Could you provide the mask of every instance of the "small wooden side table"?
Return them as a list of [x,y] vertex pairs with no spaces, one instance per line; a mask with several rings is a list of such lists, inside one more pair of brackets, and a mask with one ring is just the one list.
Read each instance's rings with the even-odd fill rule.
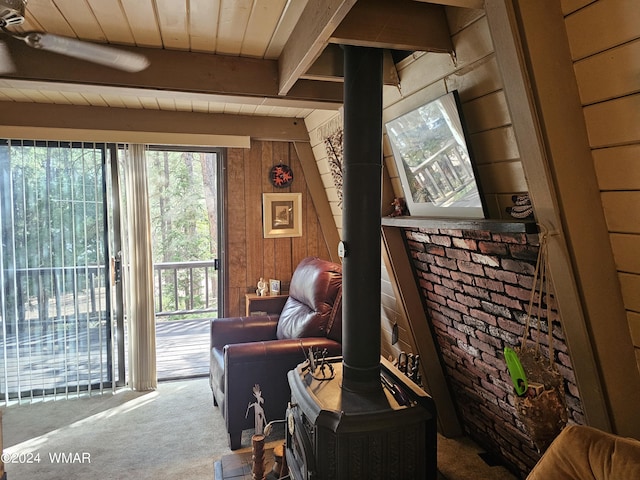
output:
[[263,312],[267,314],[280,313],[288,297],[286,294],[275,295],[259,296],[256,294],[252,293],[245,295],[246,301],[246,315],[249,316],[258,312]]

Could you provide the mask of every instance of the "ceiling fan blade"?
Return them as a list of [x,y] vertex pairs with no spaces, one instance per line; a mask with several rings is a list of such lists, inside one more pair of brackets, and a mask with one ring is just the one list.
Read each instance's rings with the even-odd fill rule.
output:
[[20,37],[28,45],[34,48],[45,50],[69,56],[121,70],[129,72],[138,72],[148,67],[149,63],[148,59],[143,55],[108,46],[91,43],[79,40],[52,34],[32,32]]
[[15,66],[10,55],[9,50],[4,42],[0,42],[0,74],[13,73],[15,70]]

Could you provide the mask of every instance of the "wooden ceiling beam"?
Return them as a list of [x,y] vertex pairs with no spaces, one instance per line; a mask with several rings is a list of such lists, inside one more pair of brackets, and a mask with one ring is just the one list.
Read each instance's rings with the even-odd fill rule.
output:
[[301,16],[283,50],[278,61],[279,83],[279,95],[287,95],[301,76],[309,69],[320,55],[329,41],[330,36],[356,2],[356,0],[309,0]]
[[332,43],[381,48],[397,50],[441,52],[450,53],[454,50],[445,13],[445,6],[418,2],[414,0],[369,0],[356,3],[330,37]]
[[[337,82],[342,83],[344,80],[344,57],[342,48],[338,45],[329,43],[320,56],[301,78],[302,79],[323,81],[326,82]],[[383,84],[397,86],[399,83],[399,77],[393,59],[389,50],[385,50],[383,58]]]
[[125,72],[61,55],[34,49],[17,40],[5,39],[16,67],[14,74],[5,74],[3,78],[67,84],[97,86],[140,90],[139,95],[144,96],[144,91],[183,92],[215,96],[264,99],[265,103],[274,104],[269,99],[276,100],[284,106],[302,106],[298,102],[306,102],[305,108],[323,108],[324,103],[329,110],[342,103],[342,91],[331,86],[317,85],[320,82],[302,83],[285,96],[279,95],[278,64],[276,60],[269,60],[149,48],[121,47],[123,49],[145,54],[150,61],[150,66],[141,72],[133,73]]
[[0,138],[58,139],[63,140],[205,145],[210,146],[245,146],[245,138],[285,141],[309,141],[308,133],[303,120],[298,118],[270,117],[184,112],[51,104],[8,102],[3,102],[0,111]]

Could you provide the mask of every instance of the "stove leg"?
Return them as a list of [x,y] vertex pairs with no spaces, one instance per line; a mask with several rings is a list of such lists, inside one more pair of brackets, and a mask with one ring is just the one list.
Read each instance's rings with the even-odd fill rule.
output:
[[241,443],[242,431],[238,432],[229,432],[228,435],[228,440],[229,446],[231,450],[236,450],[240,448],[241,447]]

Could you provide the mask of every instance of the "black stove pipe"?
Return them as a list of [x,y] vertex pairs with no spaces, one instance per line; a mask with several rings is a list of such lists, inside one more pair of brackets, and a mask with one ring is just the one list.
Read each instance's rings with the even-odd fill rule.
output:
[[343,267],[343,389],[356,392],[369,392],[381,389],[380,372],[380,354],[381,332],[380,328],[381,230],[382,106],[383,50],[375,48],[344,46],[344,106],[343,181],[343,243],[345,248]]

